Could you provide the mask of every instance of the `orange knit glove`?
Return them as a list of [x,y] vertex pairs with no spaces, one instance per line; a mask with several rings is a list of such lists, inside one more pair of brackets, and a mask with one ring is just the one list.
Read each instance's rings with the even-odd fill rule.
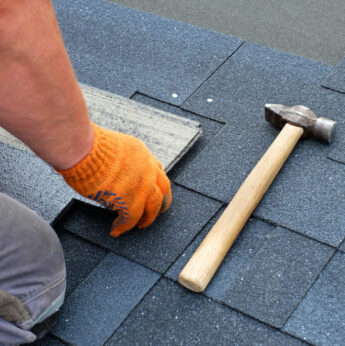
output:
[[143,228],[148,227],[156,218],[159,213],[163,213],[169,208],[172,199],[170,182],[163,169],[161,164],[148,149],[143,142],[132,136],[101,128],[93,123],[95,136],[93,147],[87,156],[73,167],[67,170],[57,170],[69,185],[80,194],[98,202],[108,208],[117,211],[119,215],[113,223],[110,235],[116,237],[134,227]]

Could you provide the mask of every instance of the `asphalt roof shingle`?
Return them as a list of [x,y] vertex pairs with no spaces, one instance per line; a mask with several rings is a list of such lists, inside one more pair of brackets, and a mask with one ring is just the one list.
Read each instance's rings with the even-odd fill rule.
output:
[[90,85],[128,97],[138,90],[143,93],[171,103],[181,105],[192,92],[242,44],[242,40],[219,34],[164,18],[124,7],[99,0],[93,1],[73,0],[59,0],[54,2],[55,7],[67,49],[79,80]]
[[110,214],[106,216],[103,209],[98,208],[86,209],[82,207],[78,207],[70,212],[62,226],[68,230],[86,239],[113,251],[118,254],[124,256],[163,274],[188,245],[213,215],[217,212],[221,205],[221,203],[185,189],[178,186],[173,185],[172,190],[173,196],[173,203],[171,207],[164,215],[160,216],[152,226],[146,230],[133,230],[117,238],[113,238],[109,236],[112,222],[115,218]]
[[25,204],[34,210],[48,222],[52,222],[71,199],[78,196],[76,192],[64,182],[63,178],[59,175],[49,166],[37,157],[24,151],[10,147],[4,144],[0,143],[0,165],[2,168],[0,171],[0,191],[9,195]]
[[106,250],[96,245],[87,242],[71,234],[64,230],[60,230],[58,234],[64,253],[67,277],[66,278],[67,283],[66,296],[69,296],[77,287],[89,274],[104,258],[107,254]]
[[[204,292],[205,295],[220,302],[223,300],[228,290],[236,281],[243,271],[251,262],[257,252],[270,237],[276,227],[267,223],[257,219],[251,218],[246,225],[233,245],[230,252],[225,258],[215,275]],[[223,207],[210,221],[202,231],[183,253],[165,275],[176,282],[179,274],[199,245],[204,238],[224,211]]]
[[166,279],[162,279],[135,309],[124,323],[114,334],[106,345],[140,345],[144,344],[157,345],[178,345],[182,344],[191,345],[226,345],[230,344],[237,345],[272,345],[276,344],[283,345],[302,345],[302,342],[254,320],[229,309],[222,305],[207,298],[191,292]]
[[334,252],[332,248],[285,229],[276,228],[241,274],[227,292],[223,301],[229,305],[277,328],[281,328],[307,292]]
[[343,345],[345,338],[345,311],[344,307],[345,297],[345,253],[337,252],[308,293],[286,324],[283,329],[291,334],[295,335],[314,344],[321,345]]
[[[60,339],[77,345],[128,344],[213,344],[302,345],[304,339],[311,343],[329,345],[342,344],[345,339],[343,329],[345,298],[343,291],[345,272],[345,216],[344,209],[345,187],[344,124],[345,94],[322,86],[330,73],[337,78],[341,75],[342,64],[333,70],[331,66],[253,44],[215,33],[99,0],[56,0],[54,2],[71,59],[80,81],[133,99],[201,122],[205,130],[204,136],[170,175],[173,180],[173,203],[171,209],[146,230],[135,230],[115,239],[109,236],[110,226],[116,214],[75,200],[66,206],[77,195],[46,165],[31,154],[0,144],[1,153],[0,190],[24,202],[50,222],[58,216],[55,226],[65,251],[68,275],[68,295],[53,333]],[[277,131],[264,121],[264,106],[266,102],[307,105],[318,115],[335,119],[339,124],[335,142],[329,147],[313,140],[303,141],[298,145],[238,238],[205,292],[197,295],[181,287],[175,282],[179,273],[197,247],[216,221],[251,169],[277,135]],[[64,344],[51,335],[38,344]]]
[[76,289],[67,299],[60,312],[58,323],[53,329],[53,333],[60,338],[75,345],[103,345],[106,341],[158,279],[159,275],[135,263],[117,255],[110,253],[105,258]]
[[330,89],[344,93],[345,93],[345,59],[344,57],[337,65],[325,78],[322,82],[322,86],[323,86]]
[[217,133],[224,127],[224,123],[203,117],[193,113],[184,110],[179,107],[165,103],[147,96],[137,93],[131,98],[134,100],[148,105],[168,112],[200,123],[203,133],[201,137],[197,141],[188,151],[188,157],[184,157],[173,167],[172,171],[169,171],[169,178],[173,180],[177,177],[177,175],[185,169],[190,161],[200,153]]

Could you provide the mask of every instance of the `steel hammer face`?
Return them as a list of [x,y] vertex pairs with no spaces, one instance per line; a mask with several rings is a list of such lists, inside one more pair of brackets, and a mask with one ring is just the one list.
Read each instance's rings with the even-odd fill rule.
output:
[[336,122],[330,119],[323,117],[318,118],[310,109],[304,106],[300,105],[289,107],[279,104],[265,104],[265,119],[272,124],[275,128],[282,129],[286,123],[303,128],[303,138],[313,137],[318,140],[324,142],[331,143],[334,137],[335,133]]

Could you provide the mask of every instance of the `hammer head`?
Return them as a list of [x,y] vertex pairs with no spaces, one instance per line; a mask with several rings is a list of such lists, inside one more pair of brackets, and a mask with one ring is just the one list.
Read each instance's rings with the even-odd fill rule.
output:
[[317,116],[307,107],[300,105],[289,107],[279,104],[265,104],[265,119],[269,122],[276,128],[280,129],[287,123],[304,128],[303,138],[313,137],[321,141],[329,143],[332,141],[335,133],[335,128],[336,122],[330,119],[322,117],[317,118]]

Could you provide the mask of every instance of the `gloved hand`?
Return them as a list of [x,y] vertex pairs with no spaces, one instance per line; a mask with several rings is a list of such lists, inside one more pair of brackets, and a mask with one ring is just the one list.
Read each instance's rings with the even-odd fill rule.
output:
[[71,187],[83,196],[96,201],[112,210],[117,210],[119,215],[113,223],[110,235],[116,237],[134,227],[143,228],[148,227],[156,218],[159,214],[164,212],[169,208],[172,199],[170,182],[163,169],[161,164],[148,149],[143,142],[132,136],[104,129],[94,124],[94,143],[92,149],[86,157],[70,169],[64,170],[57,170]]

